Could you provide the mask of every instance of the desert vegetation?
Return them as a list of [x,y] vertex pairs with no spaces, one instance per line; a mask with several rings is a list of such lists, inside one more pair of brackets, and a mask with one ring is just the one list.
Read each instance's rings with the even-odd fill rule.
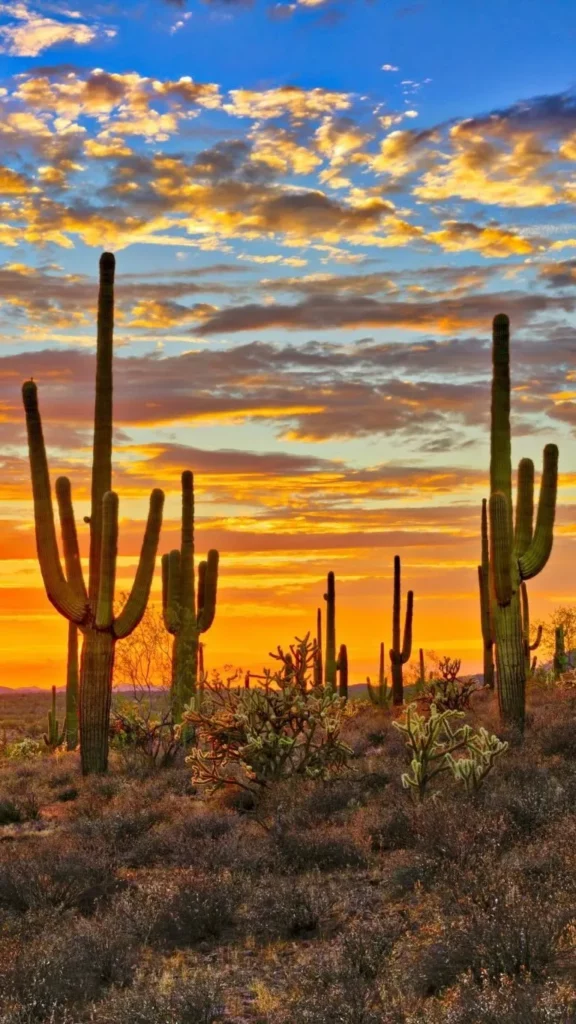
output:
[[48,598],[69,623],[66,692],[4,699],[0,769],[0,1024],[218,1024],[425,1024],[470,1024],[503,1021],[533,1024],[576,1021],[576,929],[576,688],[572,662],[576,615],[560,607],[548,622],[531,625],[527,582],[544,569],[552,551],[559,449],[546,444],[538,505],[534,515],[534,463],[524,457],[518,468],[515,507],[512,496],[509,321],[503,314],[494,319],[490,491],[479,512],[479,650],[483,651],[484,675],[463,677],[459,660],[419,649],[417,666],[411,664],[417,601],[408,589],[402,626],[401,557],[393,555],[392,632],[386,673],[386,644],[381,640],[377,676],[359,691],[337,630],[337,579],[331,570],[314,631],[271,653],[272,669],[206,668],[202,638],[217,616],[219,552],[195,564],[193,472],[182,468],[181,547],[162,555],[162,608],[148,603],[161,539],[163,492],[155,489],[132,591],[116,596],[119,497],[112,490],[114,256],[101,257],[88,582],[84,580],[69,479],[55,481],[62,542],[59,552],[37,384],[28,380],[23,387],[39,562]]

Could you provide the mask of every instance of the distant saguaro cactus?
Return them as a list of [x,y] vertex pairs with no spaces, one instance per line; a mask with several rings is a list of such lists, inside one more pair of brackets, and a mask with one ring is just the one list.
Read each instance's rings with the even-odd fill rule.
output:
[[322,646],[322,616],[321,609],[317,608],[317,632],[314,653],[313,680],[315,688],[321,688],[323,684],[323,669]]
[[555,630],[555,646],[553,664],[554,680],[558,680],[563,673],[567,671],[568,667],[568,658],[565,649],[565,636],[563,626],[558,626]]
[[520,598],[521,583],[539,574],[547,563],[552,549],[556,502],[558,466],[558,447],[549,443],[544,449],[543,468],[536,524],[534,529],[534,466],[532,460],[524,458],[519,462],[515,523],[513,519],[511,454],[509,318],[501,313],[493,321],[493,364],[491,418],[490,498],[489,507],[490,531],[490,565],[493,584],[498,693],[500,712],[503,723],[511,725],[523,734],[525,721],[526,664]]
[[331,688],[335,693],[337,682],[336,632],[335,629],[335,609],[336,605],[335,584],[335,579],[334,572],[330,571],[327,577],[327,591],[324,595],[324,598],[327,603],[326,612],[326,647],[324,671],[324,675],[325,685]]
[[484,685],[490,689],[494,689],[494,639],[491,589],[490,584],[489,546],[488,525],[487,502],[485,498],[482,503],[481,528],[481,563],[478,567],[479,591],[480,599],[481,626],[483,645],[483,677]]
[[157,489],[152,492],[148,519],[138,566],[132,590],[120,614],[115,617],[113,609],[118,543],[118,496],[111,490],[112,456],[112,373],[115,258],[111,253],[104,253],[100,260],[96,370],[96,390],[91,494],[89,583],[86,589],[82,570],[69,479],[61,476],[55,483],[59,510],[66,573],[62,569],[56,536],[50,482],[36,385],[32,380],[25,382],[22,389],[26,416],[33,494],[38,558],[48,598],[62,615],[81,629],[84,637],[80,678],[79,717],[82,773],[103,772],[107,770],[110,707],[115,645],[117,640],[127,636],[137,627],[144,613],[150,592],[161,525],[164,493]]
[[414,595],[412,590],[408,591],[402,648],[400,644],[401,586],[401,567],[400,558],[397,554],[394,558],[393,624],[393,639],[392,646],[389,652],[392,674],[392,692],[394,705],[403,705],[403,665],[409,660],[411,655]]
[[339,697],[348,698],[348,661],[347,646],[343,644],[340,647],[337,665],[339,676]]
[[373,686],[369,677],[366,678],[368,694],[371,702],[376,706],[383,708],[388,708],[390,704],[390,694],[385,676],[385,645],[381,641],[380,648],[378,679],[377,686]]
[[52,694],[51,709],[48,713],[48,732],[44,734],[44,741],[47,746],[54,750],[61,746],[64,740],[66,733],[66,720],[65,720],[61,731],[59,727],[56,712],[56,687],[52,685]]
[[196,594],[194,555],[194,486],[193,473],[184,470],[181,477],[182,493],[181,546],[162,556],[163,602],[165,628],[174,636],[172,655],[172,704],[175,720],[180,722],[184,708],[196,694],[200,635],[210,629],[215,617],[216,607],[219,554],[214,548],[208,552],[207,560],[199,562],[198,573],[198,589]]

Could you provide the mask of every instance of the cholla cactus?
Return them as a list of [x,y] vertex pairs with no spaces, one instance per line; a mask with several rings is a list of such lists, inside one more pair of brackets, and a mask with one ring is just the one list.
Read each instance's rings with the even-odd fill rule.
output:
[[100,283],[98,299],[96,386],[91,494],[89,577],[87,588],[82,570],[69,479],[60,477],[55,486],[60,516],[65,572],[62,567],[56,535],[50,480],[36,385],[32,380],[25,382],[22,389],[27,426],[38,558],[47,596],[56,609],[70,622],[79,627],[84,637],[80,678],[80,748],[83,774],[107,770],[111,695],[116,641],[129,635],[138,625],[144,613],[150,592],[162,519],[164,493],[156,488],[151,495],[148,519],[133,587],[126,603],[118,615],[113,614],[118,540],[118,497],[112,490],[112,372],[115,258],[111,253],[104,253],[100,260]]
[[369,677],[366,678],[368,693],[370,700],[373,705],[386,709],[390,707],[392,697],[385,674],[385,666],[384,661],[385,653],[385,646],[383,642],[380,645],[380,652],[378,680],[377,686],[373,686]]
[[502,314],[495,317],[493,323],[493,366],[491,420],[490,497],[489,508],[490,530],[490,569],[492,588],[499,706],[502,721],[523,733],[525,717],[526,666],[520,598],[521,583],[539,574],[545,566],[552,551],[558,475],[558,447],[551,443],[544,448],[543,468],[536,524],[534,529],[534,465],[531,459],[522,459],[519,464],[515,523],[513,519],[510,410],[510,392],[509,319]]
[[508,742],[502,742],[496,735],[490,735],[484,727],[480,727],[477,733],[470,736],[466,745],[469,756],[455,759],[451,753],[446,753],[446,759],[453,776],[457,781],[462,782],[469,794],[475,793],[494,766],[495,760],[508,749]]
[[52,685],[52,700],[51,709],[48,713],[48,732],[44,734],[44,742],[50,749],[55,750],[63,744],[66,733],[66,719],[61,730],[59,728],[56,712],[56,687]]
[[456,720],[464,717],[464,713],[452,710],[439,711],[434,704],[430,707],[430,715],[426,717],[416,712],[413,706],[408,705],[404,722],[394,721],[392,725],[406,736],[406,744],[412,755],[409,772],[403,774],[401,778],[404,788],[413,790],[419,800],[423,800],[431,781],[439,774],[448,770],[447,755],[465,747],[472,732],[471,727],[466,724],[457,729],[452,727]]

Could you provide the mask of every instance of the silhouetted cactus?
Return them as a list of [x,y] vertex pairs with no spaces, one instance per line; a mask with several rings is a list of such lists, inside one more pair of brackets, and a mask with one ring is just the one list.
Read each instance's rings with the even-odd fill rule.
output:
[[485,498],[482,503],[481,528],[481,564],[478,568],[482,639],[483,643],[483,677],[484,685],[490,689],[494,689],[494,644],[493,619],[491,604],[490,572],[487,503]]
[[314,671],[313,673],[314,687],[318,688],[323,686],[322,640],[322,616],[321,609],[317,608],[317,632],[314,655]]
[[377,686],[373,686],[369,676],[366,680],[369,698],[374,705],[383,708],[387,708],[390,706],[391,696],[385,676],[385,646],[383,642],[380,645],[379,669],[378,674],[378,682]]
[[339,650],[339,654],[337,663],[337,667],[339,675],[339,697],[348,698],[348,658],[346,645],[342,644]]
[[394,559],[393,625],[393,640],[389,655],[391,664],[392,680],[392,692],[394,705],[403,705],[403,665],[410,659],[411,653],[413,617],[413,590],[408,592],[402,648],[400,644],[401,584],[401,569],[400,558],[397,554]]
[[59,728],[56,712],[56,687],[52,685],[52,698],[51,709],[48,713],[48,732],[44,734],[44,741],[47,746],[54,750],[61,746],[64,740],[66,733],[66,719],[61,730]]
[[568,658],[565,649],[565,638],[564,629],[561,625],[555,628],[555,646],[553,662],[553,669],[555,681],[559,679],[563,673],[567,671],[568,667]]
[[324,598],[327,603],[326,612],[326,647],[324,671],[324,677],[325,685],[336,692],[337,678],[336,639],[335,622],[335,579],[334,572],[330,571],[327,577],[327,591],[324,595]]
[[509,319],[501,313],[493,320],[493,366],[491,420],[490,499],[489,507],[490,529],[490,565],[494,599],[493,605],[499,706],[502,720],[523,732],[525,719],[526,664],[520,600],[520,584],[540,573],[548,561],[552,547],[556,504],[558,453],[557,445],[550,444],[545,447],[543,469],[536,525],[534,530],[534,464],[529,458],[519,462],[515,524],[513,521],[510,410]]
[[196,594],[194,555],[194,487],[193,474],[186,470],[181,476],[182,492],[181,546],[162,556],[163,602],[165,628],[174,636],[172,655],[172,704],[175,721],[180,722],[184,708],[196,694],[200,635],[209,630],[214,620],[216,608],[219,554],[214,548],[208,552],[207,560],[199,563],[198,572],[198,588]]
[[419,650],[419,670],[418,683],[420,687],[424,687],[426,683],[425,663],[424,656],[424,652],[421,647]]
[[87,590],[83,579],[69,480],[62,476],[56,483],[66,573],[62,569],[56,536],[50,482],[36,385],[31,379],[22,386],[26,415],[33,494],[38,558],[48,598],[61,614],[80,628],[84,636],[80,681],[79,721],[82,770],[84,774],[107,771],[109,722],[115,643],[135,630],[144,613],[152,583],[165,494],[159,490],[152,491],[148,520],[135,579],[129,598],[118,616],[113,613],[118,533],[118,497],[111,489],[113,312],[115,259],[111,253],[104,253],[100,259],[95,402],[90,527],[89,585]]

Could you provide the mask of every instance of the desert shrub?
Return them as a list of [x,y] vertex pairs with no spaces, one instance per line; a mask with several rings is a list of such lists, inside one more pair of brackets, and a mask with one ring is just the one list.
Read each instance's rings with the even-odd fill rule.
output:
[[276,672],[264,671],[264,685],[253,689],[240,688],[236,685],[206,684],[206,707],[200,710],[188,709],[183,717],[195,730],[199,745],[189,753],[187,760],[192,768],[194,782],[214,789],[229,785],[257,790],[279,780],[296,776],[311,778],[326,778],[347,768],[352,751],[340,736],[345,717],[355,714],[353,707],[326,687],[313,687],[314,646],[306,637],[286,655],[278,648],[282,668]]
[[483,797],[486,806],[507,813],[522,831],[529,833],[549,823],[559,816],[569,806],[569,795],[554,775],[546,769],[532,765],[529,772],[515,768],[509,775],[498,780],[498,785]]
[[427,1001],[425,1010],[420,1020],[425,1024],[500,1024],[504,1021],[508,1024],[571,1024],[576,1015],[576,1000],[570,986],[563,986],[553,983],[542,986],[531,983],[529,979],[522,981],[504,979],[496,986],[486,982],[479,987],[468,975],[450,992],[450,1001],[434,1005]]
[[100,902],[121,887],[109,860],[101,850],[95,847],[84,849],[60,848],[51,844],[14,858],[13,854],[0,861],[0,910],[23,914],[43,908],[52,908],[60,912],[74,908],[85,914],[91,914]]
[[391,806],[393,807],[384,807],[382,813],[370,830],[371,847],[373,851],[384,851],[413,848],[416,844],[417,840],[414,817],[407,809]]
[[172,765],[182,749],[180,726],[174,722],[171,707],[154,708],[150,700],[146,702],[141,700],[118,700],[112,710],[110,730],[112,748],[127,756],[123,758],[126,766],[129,762],[131,754],[143,768],[165,768]]
[[73,835],[87,844],[95,843],[100,846],[106,848],[111,856],[117,860],[122,861],[129,859],[132,850],[137,842],[144,836],[161,820],[162,812],[158,807],[134,811],[113,811],[101,817],[88,818],[74,823]]
[[221,988],[214,976],[205,971],[196,971],[172,980],[169,988],[157,978],[143,981],[124,991],[115,991],[95,1007],[90,1017],[92,1024],[161,1024],[215,1024],[224,1019],[224,1009]]
[[150,876],[138,892],[125,896],[123,911],[143,939],[166,949],[183,948],[205,940],[212,940],[222,935],[235,920],[236,909],[243,897],[238,881],[221,875],[200,877],[191,871],[177,873],[169,879]]
[[0,958],[0,1003],[7,1008],[21,1009],[27,1012],[31,1021],[43,1021],[53,1013],[55,1020],[61,1021],[60,1011],[96,999],[108,985],[126,985],[132,980],[138,950],[130,943],[125,925],[119,929],[117,917],[113,916],[89,920],[67,920],[65,928],[57,932],[47,932],[11,947]]
[[328,871],[349,868],[364,868],[367,862],[365,854],[352,839],[344,834],[316,831],[289,831],[279,830],[275,837],[276,848],[280,858],[280,866],[289,871],[307,871],[311,870]]
[[0,825],[3,825],[22,822],[25,819],[21,808],[13,799],[5,798],[0,800]]
[[434,704],[441,710],[456,710],[461,711],[469,707],[472,694],[480,688],[477,680],[466,678],[460,678],[458,674],[461,666],[461,660],[445,657],[439,661],[438,666],[441,678],[432,678],[425,683],[423,692],[419,693],[417,699],[430,704]]
[[295,1020],[302,1024],[382,1024],[384,1005],[380,990],[379,980],[386,967],[387,959],[402,926],[394,919],[374,922],[358,921],[333,947],[322,951],[309,962],[298,993],[288,998],[273,1019],[275,1024],[292,1024]]
[[46,749],[44,744],[29,738],[6,745],[6,757],[10,760],[20,760],[27,761],[42,757]]
[[554,755],[559,754],[567,758],[572,758],[576,759],[576,730],[573,721],[563,721],[551,725],[547,728],[542,730],[540,737],[540,744],[543,754],[548,755]]
[[256,887],[250,889],[247,902],[243,910],[243,919],[251,934],[262,940],[306,938],[316,933],[330,910],[331,902],[325,888],[316,881],[308,880],[295,881],[291,879],[276,878],[266,880]]

